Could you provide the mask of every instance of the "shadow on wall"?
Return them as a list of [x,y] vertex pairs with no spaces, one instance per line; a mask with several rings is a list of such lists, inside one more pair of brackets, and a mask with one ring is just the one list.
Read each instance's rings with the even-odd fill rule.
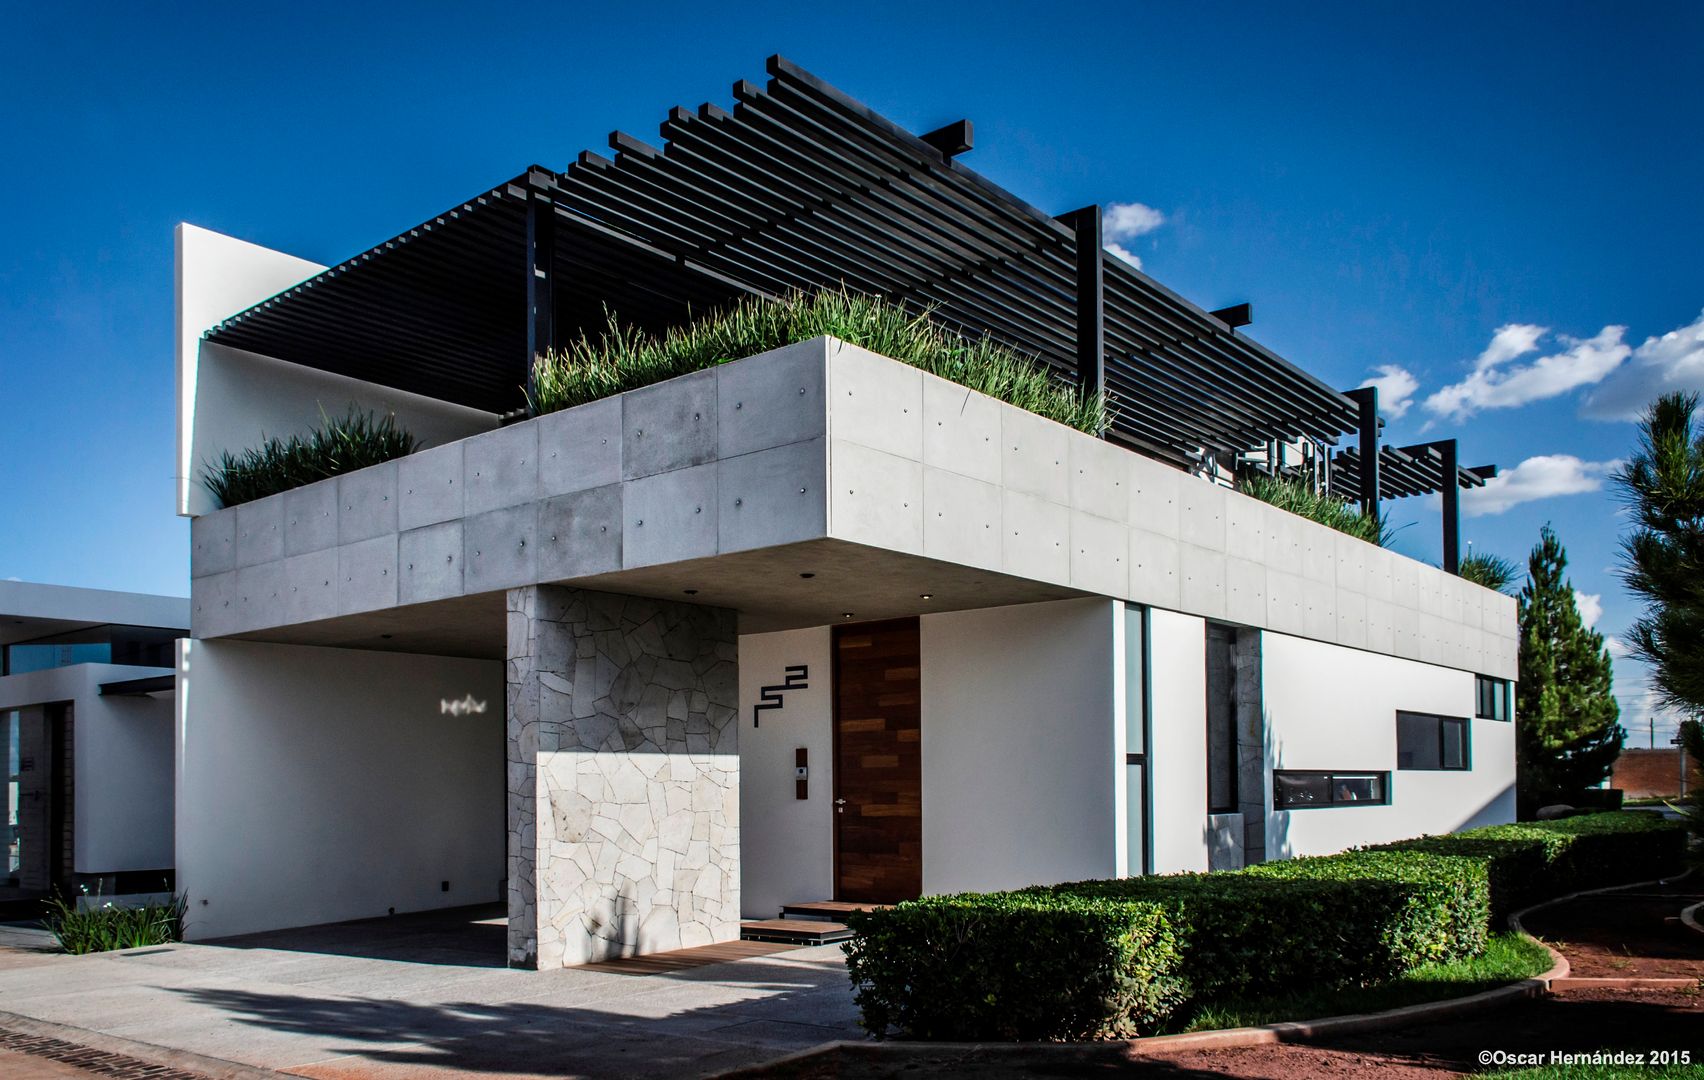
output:
[[[356,1055],[382,1071],[427,1068],[490,1074],[608,1075],[676,1077],[708,1074],[779,1056],[826,1041],[861,1037],[844,969],[838,963],[748,961],[637,977],[606,972],[514,973],[516,995],[527,994],[527,1001],[483,1002],[450,999],[435,1003],[309,993],[294,985],[278,992],[225,988],[170,988],[183,1000],[213,1012],[224,1023],[300,1038],[302,1051]],[[547,998],[552,991],[575,997],[580,1005],[554,1005]],[[601,990],[608,1008],[586,1002]]]

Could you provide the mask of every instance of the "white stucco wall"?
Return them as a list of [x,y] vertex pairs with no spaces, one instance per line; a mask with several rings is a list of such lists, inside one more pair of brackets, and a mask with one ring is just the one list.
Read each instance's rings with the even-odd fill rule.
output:
[[[177,883],[190,897],[186,936],[196,940],[261,930],[499,900],[506,872],[504,672],[502,662],[257,643],[180,641],[177,724]],[[470,697],[486,706],[483,713],[451,715],[444,704]]]
[[[1272,812],[1268,818],[1268,858],[1329,853],[1349,847],[1514,820],[1514,724],[1474,719],[1474,677],[1472,673],[1267,632],[1263,637],[1263,680],[1271,769],[1390,771],[1392,800],[1388,806],[1338,807]],[[1398,709],[1469,718],[1472,769],[1462,772],[1398,770],[1395,714]]]
[[[741,636],[739,643],[740,695],[739,733],[742,910],[745,918],[775,918],[783,904],[831,898],[834,894],[833,866],[832,675],[831,627]],[[763,686],[784,683],[787,666],[808,665],[808,688],[783,691],[783,707],[764,711],[758,727],[752,727],[753,707]],[[794,763],[797,748],[808,750],[809,770],[808,799],[796,799]]]
[[1122,604],[1093,598],[922,616],[921,623],[923,854],[923,889],[926,894],[1011,888],[1116,874],[1117,864],[1116,752],[1118,633]]
[[215,324],[318,273],[323,266],[187,224],[177,227],[178,514],[202,514],[216,507],[198,478],[202,467],[228,449],[235,453],[258,444],[264,437],[299,434],[321,423],[321,413],[341,417],[352,403],[364,410],[393,413],[426,447],[452,441],[496,427],[495,415],[202,341],[201,335]]
[[1148,760],[1151,805],[1152,869],[1156,874],[1208,870],[1206,726],[1205,619],[1153,608],[1150,613],[1150,744]]
[[74,871],[91,874],[173,867],[173,709],[171,701],[143,697],[99,695],[99,684],[169,674],[169,670],[102,664],[81,664],[0,678],[0,709],[69,701],[73,706],[74,805],[73,809]]

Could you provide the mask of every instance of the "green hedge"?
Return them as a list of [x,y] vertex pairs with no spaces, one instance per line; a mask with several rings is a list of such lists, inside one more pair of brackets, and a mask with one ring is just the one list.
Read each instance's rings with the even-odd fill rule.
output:
[[1056,895],[1157,901],[1168,907],[1182,939],[1185,957],[1182,971],[1196,1000],[1213,1000],[1222,996],[1276,993],[1303,983],[1313,987],[1367,984],[1391,978],[1424,964],[1477,955],[1486,942],[1489,896],[1484,867],[1473,861],[1409,854],[1356,852],[1266,864],[1233,873],[1185,874],[1073,883],[1033,892]]
[[1377,851],[1404,851],[1473,858],[1485,865],[1490,880],[1493,918],[1500,924],[1513,912],[1559,895],[1663,876],[1683,869],[1686,838],[1685,826],[1655,813],[1611,812],[1550,821],[1488,826],[1455,834],[1425,837],[1381,846]]
[[995,894],[934,897],[850,917],[849,970],[866,1027],[873,1033],[932,1040],[1011,1040],[1122,1037],[1154,1032],[1186,1001],[1194,1006],[1306,988],[1379,984],[1427,964],[1460,962],[1484,951],[1492,918],[1551,895],[1658,876],[1681,867],[1686,831],[1654,814],[1612,813],[1542,823],[1496,826],[1333,855],[1272,862],[1238,871],[1081,882]]
[[930,897],[877,911],[847,915],[855,936],[847,945],[848,967],[865,1026],[870,1032],[926,1040],[1046,1040],[1132,1037],[1154,1033],[1183,1001],[1186,993],[1177,972],[1182,954],[1165,908],[1156,903],[1009,893]]

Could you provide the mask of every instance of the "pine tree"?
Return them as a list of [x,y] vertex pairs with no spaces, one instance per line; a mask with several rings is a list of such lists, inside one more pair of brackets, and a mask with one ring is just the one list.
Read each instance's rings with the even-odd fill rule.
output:
[[1583,791],[1606,779],[1626,735],[1618,723],[1619,709],[1612,695],[1611,663],[1602,635],[1585,627],[1578,611],[1571,582],[1565,578],[1566,553],[1548,523],[1529,559],[1529,577],[1517,600],[1521,635],[1516,717],[1518,799],[1523,817],[1548,803],[1577,801]]
[[1704,720],[1704,429],[1693,431],[1699,396],[1675,393],[1658,398],[1642,419],[1640,447],[1616,478],[1638,524],[1623,541],[1624,577],[1630,590],[1647,602],[1645,612],[1633,625],[1628,636],[1633,653],[1653,666],[1653,683],[1664,704],[1693,719]]

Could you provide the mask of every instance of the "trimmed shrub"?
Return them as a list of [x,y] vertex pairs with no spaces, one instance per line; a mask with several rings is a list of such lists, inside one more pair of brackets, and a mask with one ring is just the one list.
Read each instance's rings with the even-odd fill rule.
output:
[[224,507],[234,506],[413,453],[417,446],[416,438],[398,424],[395,416],[361,412],[352,406],[342,419],[322,415],[322,424],[305,436],[273,437],[239,455],[224,450],[218,461],[203,467],[202,483]]
[[1155,1033],[1185,998],[1178,941],[1164,907],[1156,903],[1025,892],[931,897],[846,917],[856,936],[846,946],[849,972],[866,1029],[875,1035],[942,1041],[1047,1040],[1133,1037]]
[[1185,874],[1073,883],[1039,891],[1065,895],[1156,901],[1168,907],[1185,952],[1182,971],[1196,1000],[1276,993],[1299,986],[1365,985],[1392,978],[1420,965],[1472,956],[1483,949],[1487,934],[1489,895],[1483,867],[1472,861],[1423,856],[1358,852],[1266,864],[1233,873]]
[[1419,852],[1473,858],[1484,864],[1491,884],[1492,916],[1500,923],[1515,911],[1558,895],[1657,877],[1683,869],[1687,839],[1684,826],[1652,812],[1616,812],[1580,816],[1554,821],[1488,826],[1453,834],[1419,838],[1381,846],[1378,850]]
[[1099,436],[1110,422],[1104,394],[1086,394],[1056,378],[1045,365],[985,338],[972,339],[932,322],[930,311],[907,310],[901,303],[842,290],[827,289],[809,293],[791,293],[778,300],[745,299],[682,327],[654,335],[622,324],[612,312],[600,337],[583,335],[564,350],[537,359],[533,366],[533,391],[528,405],[536,416],[825,335],[877,352],[1044,417]]

